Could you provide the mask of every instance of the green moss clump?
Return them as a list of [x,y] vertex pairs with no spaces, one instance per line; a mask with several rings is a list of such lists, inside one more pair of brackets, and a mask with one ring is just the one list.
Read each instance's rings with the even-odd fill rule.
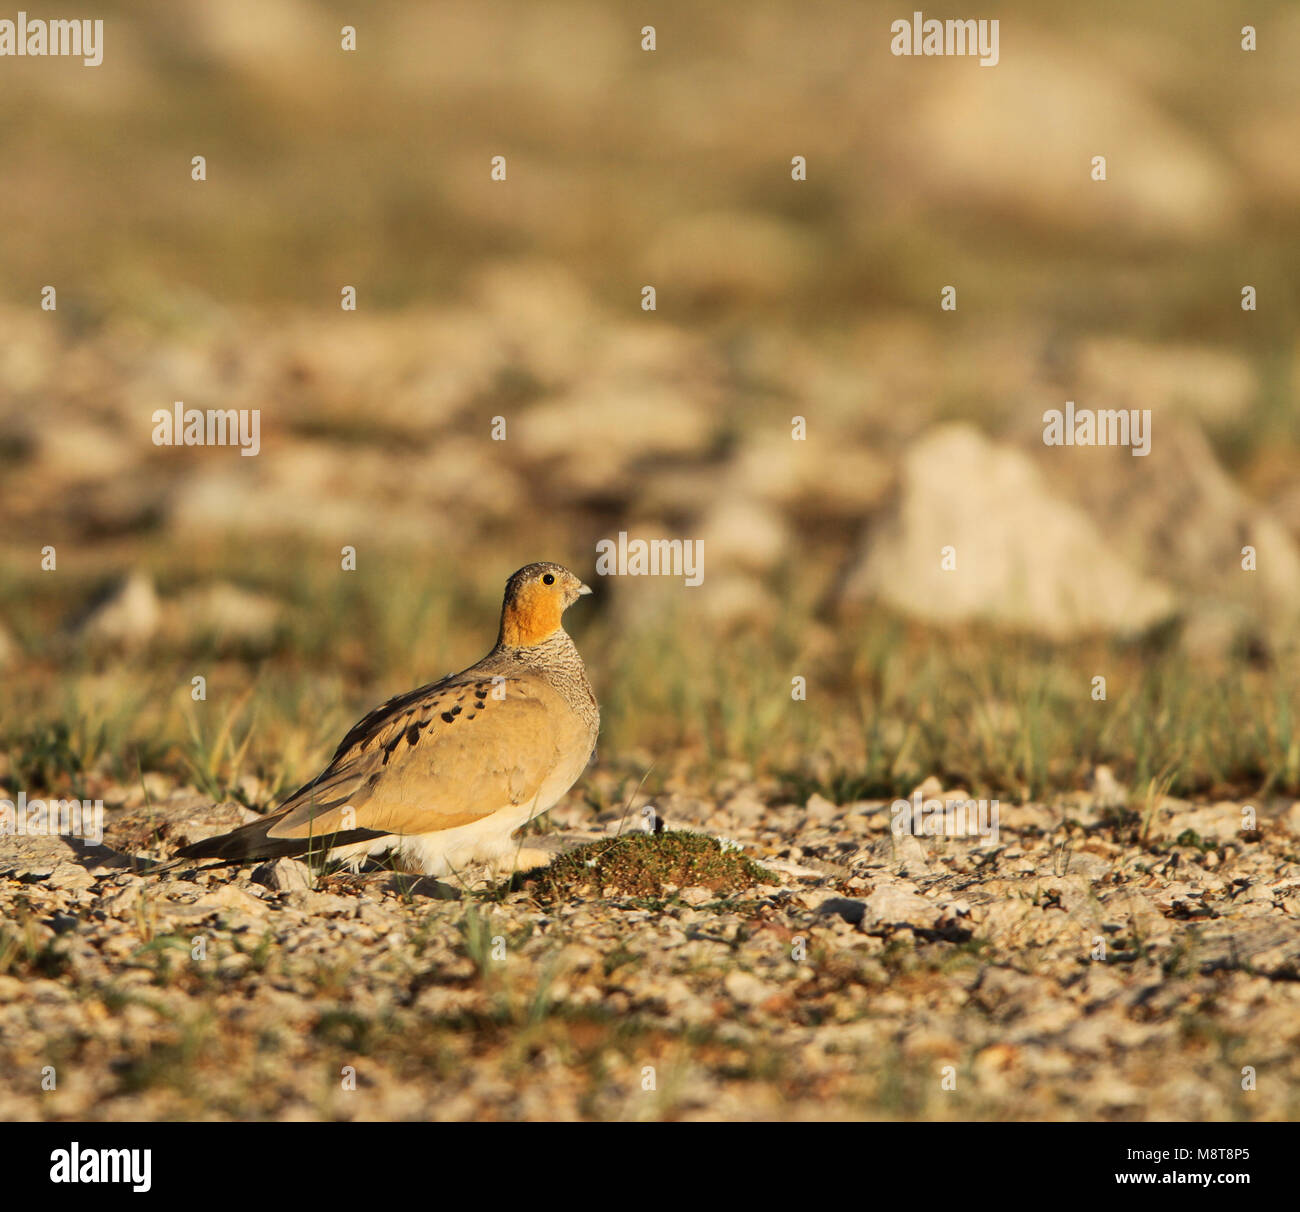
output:
[[582,896],[668,897],[681,888],[701,886],[723,896],[761,884],[777,884],[779,878],[733,848],[725,848],[711,836],[687,831],[666,831],[656,834],[637,831],[614,838],[584,845],[557,857],[549,867],[535,876],[535,895],[542,901],[567,900]]

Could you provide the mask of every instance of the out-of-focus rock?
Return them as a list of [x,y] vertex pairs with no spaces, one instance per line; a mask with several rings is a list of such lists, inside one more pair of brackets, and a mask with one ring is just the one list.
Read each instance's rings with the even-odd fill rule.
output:
[[1124,807],[1127,803],[1129,794],[1126,788],[1118,782],[1109,766],[1099,765],[1093,770],[1092,781],[1093,806],[1100,811],[1112,810]]
[[79,482],[96,482],[123,476],[134,464],[137,452],[127,437],[100,424],[75,416],[64,416],[60,418],[45,418],[35,432],[37,436],[36,450],[37,470],[47,474],[57,468],[61,485]]
[[932,927],[940,914],[940,906],[922,896],[915,885],[907,881],[881,882],[865,900],[865,920],[883,925],[894,925],[903,924],[924,927]]
[[840,442],[831,434],[794,441],[788,433],[763,431],[752,436],[738,453],[728,474],[728,483],[742,491],[783,510],[815,519],[857,517],[881,504],[894,477],[887,462],[861,442]]
[[111,586],[107,592],[73,627],[78,638],[91,644],[130,647],[145,643],[155,635],[162,618],[162,609],[151,578],[147,573],[136,571]]
[[[1137,634],[1171,614],[1173,601],[1166,587],[1136,573],[1115,554],[1081,510],[1053,496],[1027,455],[988,440],[970,425],[940,426],[914,443],[905,456],[899,500],[883,522],[869,531],[865,551],[845,584],[844,598],[849,603],[873,597],[911,616],[937,623],[960,623],[981,620],[1062,640],[1091,632]],[[952,548],[952,568],[943,567],[947,548]]]
[[1180,647],[1186,655],[1198,661],[1219,662],[1230,656],[1239,656],[1250,650],[1251,640],[1260,634],[1259,622],[1241,607],[1222,603],[1199,601],[1192,604],[1186,612],[1179,638]]
[[418,445],[426,444],[476,401],[494,392],[505,376],[509,357],[483,322],[468,323],[457,313],[414,310],[404,313],[321,318],[311,315],[292,316],[274,341],[275,361],[261,370],[262,377],[272,379],[283,402],[277,412],[301,430],[345,439],[385,437]]
[[291,858],[282,858],[261,865],[255,869],[251,877],[254,882],[277,891],[311,891],[314,887],[314,879],[310,868],[304,863]]
[[779,608],[775,597],[758,578],[743,573],[726,571],[707,575],[702,586],[689,592],[700,595],[701,613],[712,623],[722,625],[742,625],[761,626],[773,622]]
[[1200,839],[1224,842],[1239,838],[1248,818],[1242,811],[1243,806],[1229,800],[1205,807],[1195,807],[1182,801],[1164,800],[1159,809],[1152,815],[1149,825],[1149,836],[1158,840],[1174,840],[1189,832]]
[[780,514],[760,502],[724,495],[703,519],[700,534],[709,569],[766,572],[775,566],[789,551],[790,538],[788,528]]
[[623,495],[628,492],[627,477],[635,462],[670,456],[683,457],[703,455],[709,444],[712,425],[708,412],[686,394],[665,384],[648,383],[630,387],[621,393],[589,393],[584,390],[536,405],[521,414],[511,433],[512,454],[532,465],[549,465],[553,490],[575,497],[613,492]]
[[727,994],[733,1001],[742,1006],[757,1006],[773,997],[779,992],[778,988],[763,981],[752,974],[741,970],[733,970],[724,978],[723,985]]
[[1096,337],[1082,341],[1077,352],[1076,403],[1081,407],[1098,400],[1104,408],[1150,409],[1156,419],[1182,412],[1204,425],[1228,425],[1243,417],[1257,390],[1257,376],[1247,360],[1238,354],[1199,346],[1149,346],[1124,337]]
[[258,87],[281,92],[300,92],[323,51],[320,42],[312,37],[312,11],[302,0],[234,0],[230,5],[215,9],[205,7],[178,14],[190,34],[187,41],[194,53],[226,70],[257,81]]
[[[367,538],[424,544],[449,538],[452,522],[390,490],[395,483],[401,484],[401,458],[377,450],[303,443],[295,449],[291,458],[236,459],[236,466],[205,469],[183,480],[174,491],[169,522],[178,533],[296,534],[314,536],[337,546]],[[340,484],[349,485],[346,494],[337,491]]]
[[[987,207],[1004,216],[1020,216],[1056,229],[1120,231],[1193,240],[1221,231],[1241,208],[1234,176],[1208,141],[1164,114],[1133,79],[1097,55],[1081,57],[1067,49],[1026,35],[991,71],[954,71],[934,78],[892,128],[906,180],[926,198],[937,188],[975,208]],[[1092,160],[1100,154],[1107,158],[1106,180],[1092,180]]]
[[481,517],[507,520],[517,518],[526,500],[536,500],[536,487],[530,498],[525,482],[501,455],[507,443],[494,442],[484,430],[481,436],[452,435],[442,440],[412,467],[405,481],[412,502],[426,502],[430,507],[453,510],[456,517]]
[[195,843],[221,835],[239,826],[263,819],[258,813],[233,801],[214,803],[210,798],[194,792],[180,790],[173,793],[168,802],[150,805],[147,816],[150,831],[166,837],[169,843],[178,846]]
[[270,641],[283,615],[283,604],[271,596],[247,590],[228,582],[216,582],[187,592],[179,596],[170,608],[174,626],[192,638],[204,637],[222,641],[261,645]]
[[[485,328],[504,361],[497,376],[508,385],[526,379],[554,389],[592,373],[592,354],[598,356],[604,340],[593,341],[593,331],[606,335],[605,321],[596,308],[584,283],[567,269],[549,260],[490,263],[473,276],[473,311],[466,315],[471,341]],[[463,180],[453,190],[467,186]]]

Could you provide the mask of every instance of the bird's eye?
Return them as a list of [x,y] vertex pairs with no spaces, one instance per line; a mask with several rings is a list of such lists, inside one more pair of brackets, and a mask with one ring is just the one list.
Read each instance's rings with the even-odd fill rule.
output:
[[555,581],[555,578],[553,574],[547,573],[542,578],[544,584],[548,585],[553,585]]

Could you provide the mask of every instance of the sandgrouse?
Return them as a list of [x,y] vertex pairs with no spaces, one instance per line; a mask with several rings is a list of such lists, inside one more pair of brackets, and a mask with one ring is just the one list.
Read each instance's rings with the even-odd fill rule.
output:
[[509,853],[512,831],[553,806],[575,782],[593,754],[599,723],[598,707],[577,648],[562,626],[563,610],[591,590],[562,565],[536,562],[517,571],[506,583],[498,643],[486,657],[466,670],[394,698],[366,716],[346,734],[326,769],[264,819],[179,850],[181,858],[213,858],[233,862],[306,855],[342,860],[355,869],[368,857],[391,851],[429,875],[442,876]]

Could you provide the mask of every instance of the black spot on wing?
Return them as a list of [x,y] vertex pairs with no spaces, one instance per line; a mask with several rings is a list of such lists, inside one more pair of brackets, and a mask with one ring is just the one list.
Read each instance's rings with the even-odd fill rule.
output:
[[364,752],[370,743],[385,730],[385,726],[392,723],[404,714],[419,710],[423,700],[438,688],[440,682],[424,686],[395,697],[371,712],[350,729],[338,746],[332,760],[336,761],[354,747],[360,752]]

